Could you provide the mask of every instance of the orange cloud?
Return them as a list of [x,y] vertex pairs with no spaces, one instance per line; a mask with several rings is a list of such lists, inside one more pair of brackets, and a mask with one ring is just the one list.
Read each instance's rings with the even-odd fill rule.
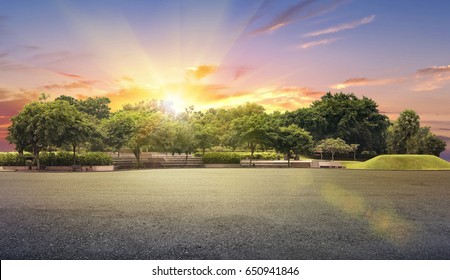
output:
[[[164,95],[159,91],[154,89],[142,87],[136,87],[126,88],[122,88],[115,92],[106,93],[105,97],[108,97],[111,101],[111,106],[112,110],[118,110],[122,109],[122,106],[126,104],[133,104],[145,100],[157,99],[159,100],[164,98]],[[85,99],[87,96],[78,95],[78,98]]]
[[356,86],[369,86],[384,85],[402,81],[403,80],[405,80],[401,78],[395,79],[378,79],[358,78],[352,78],[343,82],[343,83],[332,85],[331,88],[336,89],[345,89],[349,87]]
[[439,74],[443,74],[450,73],[450,65],[445,65],[443,66],[434,66],[426,68],[420,69],[417,72],[418,75],[428,75]]
[[244,92],[240,92],[233,94],[229,94],[225,99],[221,100],[221,104],[212,104],[215,106],[234,106],[246,103],[247,102],[254,102],[265,106],[268,111],[285,110],[294,110],[308,105],[314,101],[320,99],[324,92],[317,91],[304,87],[290,86],[292,87],[268,88],[262,88],[251,91]]
[[417,82],[413,89],[414,91],[423,92],[430,91],[442,88],[450,79],[450,65],[446,65],[442,66],[434,66],[426,68],[420,69],[417,71],[415,77]]
[[46,85],[41,88],[48,90],[61,89],[67,90],[85,88],[90,88],[90,85],[89,87],[88,82],[75,82],[73,83],[55,84]]
[[186,74],[188,78],[193,77],[197,80],[200,80],[209,75],[213,73],[217,70],[218,66],[212,65],[199,65],[201,66],[194,67],[190,67],[186,69]]

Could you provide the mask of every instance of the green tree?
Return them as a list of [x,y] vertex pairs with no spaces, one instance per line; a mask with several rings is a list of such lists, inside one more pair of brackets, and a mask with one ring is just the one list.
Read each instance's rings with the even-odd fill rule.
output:
[[407,149],[409,153],[416,154],[431,154],[437,156],[439,156],[441,152],[445,151],[446,144],[443,140],[439,139],[436,135],[431,132],[429,127],[420,127],[418,130],[411,138],[408,142],[408,146]]
[[175,127],[175,139],[171,150],[172,154],[176,153],[180,154],[185,153],[185,164],[187,165],[188,156],[195,151],[197,147],[197,143],[194,134],[194,129],[193,125],[188,122],[178,122]]
[[355,162],[356,160],[356,154],[358,149],[360,145],[358,144],[350,144],[349,146],[351,150],[353,153],[353,158]]
[[238,143],[246,145],[249,149],[251,154],[250,159],[250,165],[252,167],[253,155],[258,145],[270,145],[271,143],[273,128],[270,123],[268,115],[264,113],[256,113],[251,115],[245,115],[234,120],[233,121],[231,127],[238,142]]
[[29,123],[29,116],[24,113],[15,116],[11,118],[12,124],[8,128],[8,135],[6,139],[9,143],[15,145],[15,149],[18,151],[19,155],[23,157],[24,152],[29,146],[31,142],[27,130]]
[[410,154],[414,152],[414,136],[418,133],[420,126],[420,117],[415,111],[411,110],[406,110],[401,112],[397,120],[388,130],[387,145],[388,143],[388,152],[396,154]]
[[290,166],[290,159],[293,152],[297,156],[302,152],[306,152],[311,148],[313,141],[312,137],[308,132],[301,128],[293,124],[287,127],[280,127],[274,135],[273,144],[276,150],[282,153],[287,156],[288,160],[288,166]]
[[50,103],[47,111],[43,117],[47,127],[47,133],[49,143],[60,147],[66,144],[70,145],[73,153],[73,164],[76,165],[76,151],[79,146],[86,142],[91,138],[95,136],[97,131],[91,116],[79,111],[72,105],[69,102],[60,100]]
[[390,124],[388,118],[384,115],[380,114],[377,108],[378,106],[374,101],[366,97],[358,98],[353,94],[336,93],[336,94],[326,93],[320,100],[316,101],[308,108],[302,108],[292,112],[287,112],[285,116],[285,125],[295,124],[310,132],[316,142],[326,138],[340,138],[349,143],[359,143],[362,150],[376,151],[378,153],[384,152],[386,148],[386,131]]
[[46,134],[46,128],[42,123],[42,118],[47,108],[47,103],[33,102],[24,106],[18,115],[11,118],[12,123],[8,130],[9,131],[8,140],[11,144],[15,144],[18,151],[23,153],[23,149],[28,146],[31,147],[34,157],[34,161],[38,168],[40,167],[39,154],[43,148],[48,146],[48,138]]
[[162,114],[158,113],[140,112],[135,112],[131,111],[128,113],[132,114],[134,120],[133,129],[133,133],[128,142],[128,146],[132,151],[136,158],[137,162],[139,168],[142,168],[141,159],[142,147],[148,146],[152,144],[153,135],[157,129],[163,118]]
[[77,104],[77,109],[81,111],[97,118],[98,119],[104,119],[109,118],[110,113],[110,109],[109,105],[111,101],[110,100],[109,98],[105,97],[96,97],[94,98],[90,97],[85,100],[79,100]]
[[327,152],[331,153],[332,159],[333,162],[334,160],[334,155],[337,153],[346,153],[351,151],[351,147],[343,140],[339,138],[334,139],[332,138],[328,138],[323,140],[322,140],[318,146],[317,145],[316,150],[322,150],[323,152]]
[[130,113],[126,111],[121,111],[114,114],[108,119],[104,119],[102,123],[102,131],[104,132],[106,144],[113,148],[118,154],[118,157],[120,157],[120,151],[127,145],[131,138],[135,130],[135,119],[136,115],[134,113]]

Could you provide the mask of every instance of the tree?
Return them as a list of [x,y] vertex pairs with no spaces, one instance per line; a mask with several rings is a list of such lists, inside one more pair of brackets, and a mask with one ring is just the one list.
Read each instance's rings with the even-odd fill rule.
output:
[[335,139],[331,138],[327,138],[327,139],[322,140],[318,146],[315,148],[318,150],[322,150],[322,151],[331,153],[332,159],[333,162],[334,160],[334,155],[337,153],[346,153],[350,151],[351,151],[351,149],[349,145],[347,145],[345,141],[339,138]]
[[218,128],[214,126],[210,117],[210,114],[204,114],[200,112],[194,112],[189,120],[193,127],[195,141],[198,148],[201,149],[203,155],[205,152],[205,150],[219,144],[219,133]]
[[171,150],[172,154],[176,153],[180,154],[184,153],[186,157],[185,158],[185,165],[187,165],[188,155],[195,151],[197,147],[195,138],[193,125],[187,122],[178,122],[175,127],[175,140]]
[[105,135],[105,140],[106,144],[113,148],[118,154],[118,157],[120,157],[120,151],[127,145],[131,138],[133,134],[135,127],[135,114],[125,111],[121,111],[114,114],[108,119],[104,119],[102,123],[102,129]]
[[8,140],[11,144],[15,144],[18,151],[23,153],[23,149],[28,146],[31,147],[34,157],[34,161],[38,167],[40,167],[39,156],[40,151],[45,147],[48,146],[48,138],[46,134],[46,127],[42,123],[42,118],[48,106],[47,103],[33,102],[24,106],[18,115],[11,118],[12,123],[8,130],[9,131]]
[[356,162],[356,153],[360,145],[358,144],[350,144],[349,146],[351,150],[353,153],[353,158]]
[[30,143],[30,139],[27,133],[27,128],[29,123],[27,118],[30,117],[23,113],[15,116],[11,118],[12,124],[8,128],[8,135],[5,139],[11,144],[15,144],[15,149],[18,151],[19,155],[23,156],[25,150],[29,147]]
[[295,125],[291,125],[287,127],[280,127],[274,135],[273,145],[277,151],[281,152],[287,156],[288,160],[288,166],[290,166],[290,159],[292,152],[297,155],[308,150],[311,146],[313,141],[311,136],[308,132],[301,128]]
[[419,130],[420,126],[420,117],[415,111],[411,110],[406,110],[401,112],[397,120],[388,130],[387,145],[388,143],[388,152],[398,154],[410,154],[414,152],[414,138]]
[[295,124],[310,132],[316,142],[326,138],[340,138],[349,143],[356,143],[360,144],[360,149],[374,151],[381,153],[385,151],[386,147],[386,131],[390,124],[387,116],[380,114],[377,108],[378,106],[374,101],[366,97],[358,98],[353,94],[336,93],[336,94],[326,93],[320,100],[316,101],[308,108],[303,108],[285,114],[285,125]]
[[94,98],[90,97],[85,100],[82,100],[78,101],[77,109],[88,114],[97,118],[98,119],[104,119],[109,118],[110,112],[109,103],[111,102],[109,98],[105,97],[96,97]]
[[46,132],[48,139],[48,143],[60,147],[65,144],[67,144],[71,146],[73,154],[73,164],[76,165],[76,149],[94,135],[96,128],[90,116],[77,110],[75,106],[64,100],[57,100],[49,104],[47,109],[43,116],[42,125],[46,125]]
[[441,152],[445,151],[446,143],[431,132],[429,127],[420,127],[416,133],[412,136],[408,143],[407,149],[409,153],[416,154],[431,154],[437,156],[439,156]]
[[252,165],[253,155],[258,145],[270,145],[272,137],[271,133],[273,129],[269,121],[269,117],[264,113],[258,113],[250,115],[245,115],[241,117],[234,120],[231,126],[236,138],[240,144],[245,144],[250,150],[250,166]]
[[134,120],[133,128],[133,132],[127,145],[132,151],[136,158],[137,162],[139,168],[143,168],[140,160],[143,146],[151,145],[153,133],[155,132],[163,117],[161,113],[137,112],[129,111],[129,115],[131,113]]

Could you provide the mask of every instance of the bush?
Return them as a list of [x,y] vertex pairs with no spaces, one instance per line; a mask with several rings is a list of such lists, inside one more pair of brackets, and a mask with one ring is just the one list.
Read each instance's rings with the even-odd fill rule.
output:
[[[242,159],[249,159],[251,154],[250,152],[211,152],[203,154],[203,162],[206,164],[239,164]],[[254,159],[267,160],[272,160],[277,159],[276,153],[260,152],[254,154]]]
[[89,152],[82,154],[78,155],[78,157],[77,161],[78,161],[80,165],[87,166],[98,165],[96,166],[108,165],[112,165],[113,163],[112,159],[110,155],[102,152]]
[[10,152],[8,153],[0,153],[0,166],[22,166],[26,165],[25,162],[25,158],[21,156],[16,152]]
[[219,152],[212,152],[208,153],[203,154],[203,162],[206,164],[239,164],[241,159],[241,158],[237,153]]
[[73,154],[68,152],[44,152],[46,153],[41,153],[39,156],[40,163],[41,165],[52,166],[69,166],[73,165]]
[[[39,159],[41,165],[52,166],[69,166],[73,165],[73,154],[69,152],[45,152],[40,154]],[[76,154],[76,165],[91,166],[111,165],[113,164],[111,156],[108,154],[100,152],[89,152],[81,154]],[[0,153],[0,166],[22,166],[27,165],[25,158],[31,156],[31,154],[27,153],[22,158],[17,152],[12,152],[10,153]]]

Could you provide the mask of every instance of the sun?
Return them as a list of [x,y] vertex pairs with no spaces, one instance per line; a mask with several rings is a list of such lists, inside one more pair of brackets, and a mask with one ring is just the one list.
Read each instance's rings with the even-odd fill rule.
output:
[[170,92],[166,93],[164,100],[169,103],[169,106],[177,113],[183,112],[188,106],[186,102],[183,98],[181,93],[179,92]]

